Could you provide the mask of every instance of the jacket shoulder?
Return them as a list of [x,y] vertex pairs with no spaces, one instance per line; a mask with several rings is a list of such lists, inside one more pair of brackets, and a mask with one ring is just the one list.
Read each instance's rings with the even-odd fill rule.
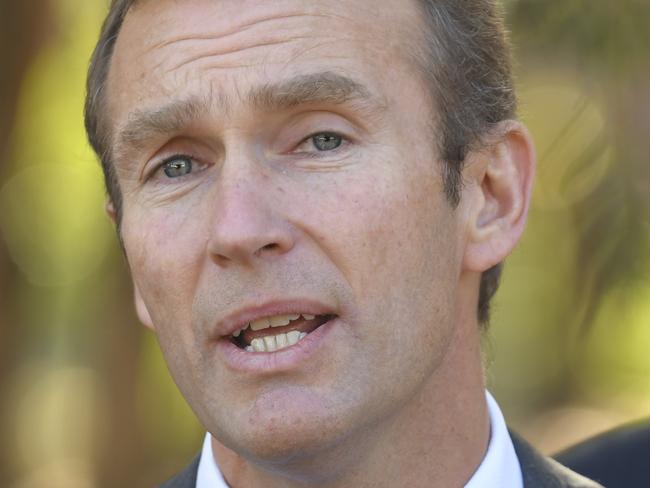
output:
[[574,472],[557,462],[540,454],[525,441],[515,434],[511,434],[512,440],[521,466],[524,484],[524,488],[603,488],[601,485]]
[[606,486],[613,487],[650,486],[650,471],[648,467],[648,453],[650,453],[650,420],[646,420],[622,426],[587,440],[555,456],[558,461],[576,471],[598,480]]
[[200,455],[197,455],[191,463],[180,473],[160,486],[159,488],[196,488],[198,467],[199,465]]

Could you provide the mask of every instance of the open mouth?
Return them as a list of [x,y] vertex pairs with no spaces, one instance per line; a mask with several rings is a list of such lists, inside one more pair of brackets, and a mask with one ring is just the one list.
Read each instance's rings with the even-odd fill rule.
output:
[[250,352],[273,352],[293,346],[302,340],[319,327],[336,317],[328,314],[316,315],[295,313],[270,316],[258,319],[247,324],[230,336],[230,341],[241,349]]

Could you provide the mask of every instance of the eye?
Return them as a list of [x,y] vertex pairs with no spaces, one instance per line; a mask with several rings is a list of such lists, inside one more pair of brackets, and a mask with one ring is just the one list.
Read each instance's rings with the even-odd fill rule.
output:
[[315,148],[320,151],[328,151],[333,150],[339,147],[342,143],[342,139],[339,135],[332,133],[321,133],[315,135],[311,137]]
[[318,152],[332,151],[339,148],[343,143],[343,137],[335,133],[329,132],[322,132],[311,135],[307,138],[299,145],[298,149],[303,151],[310,152],[315,148]]
[[161,167],[168,178],[176,178],[188,175],[192,172],[193,163],[190,157],[179,155],[170,157],[162,163]]

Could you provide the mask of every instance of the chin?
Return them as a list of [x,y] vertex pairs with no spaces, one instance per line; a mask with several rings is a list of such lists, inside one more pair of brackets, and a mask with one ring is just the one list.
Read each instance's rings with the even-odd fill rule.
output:
[[232,434],[232,444],[228,442],[230,448],[250,461],[271,471],[278,469],[285,471],[287,466],[293,465],[310,464],[333,446],[337,445],[344,436],[342,432],[337,432],[333,425],[327,427],[320,423],[311,421],[295,421],[295,419],[277,419],[270,423],[262,422],[250,425],[245,430]]
[[265,465],[271,470],[275,466],[306,462],[311,458],[340,443],[350,430],[346,426],[344,413],[325,404],[313,396],[309,397],[285,394],[280,396],[276,391],[276,395],[270,394],[262,395],[247,413],[238,416],[236,423],[233,418],[220,432],[224,432],[223,443],[233,450],[257,464]]

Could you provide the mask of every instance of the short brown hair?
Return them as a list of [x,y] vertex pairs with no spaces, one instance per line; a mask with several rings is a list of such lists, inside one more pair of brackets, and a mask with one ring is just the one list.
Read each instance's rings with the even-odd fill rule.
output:
[[[445,194],[453,207],[459,204],[462,186],[462,169],[467,153],[482,141],[482,137],[498,122],[516,117],[516,103],[511,72],[510,51],[502,17],[495,0],[417,0],[425,21],[423,33],[424,45],[421,53],[415,53],[415,57],[428,80],[435,105],[435,124],[440,135],[433,135],[443,162],[442,166]],[[109,133],[103,111],[106,83],[115,43],[127,12],[138,0],[112,0],[108,14],[103,24],[98,42],[92,55],[87,81],[87,93],[85,107],[85,124],[90,144],[98,155],[102,165],[108,194],[115,208],[118,224],[121,218],[122,196],[111,160]],[[481,274],[477,316],[482,325],[488,323],[490,301],[498,287],[502,267],[500,263]]]

